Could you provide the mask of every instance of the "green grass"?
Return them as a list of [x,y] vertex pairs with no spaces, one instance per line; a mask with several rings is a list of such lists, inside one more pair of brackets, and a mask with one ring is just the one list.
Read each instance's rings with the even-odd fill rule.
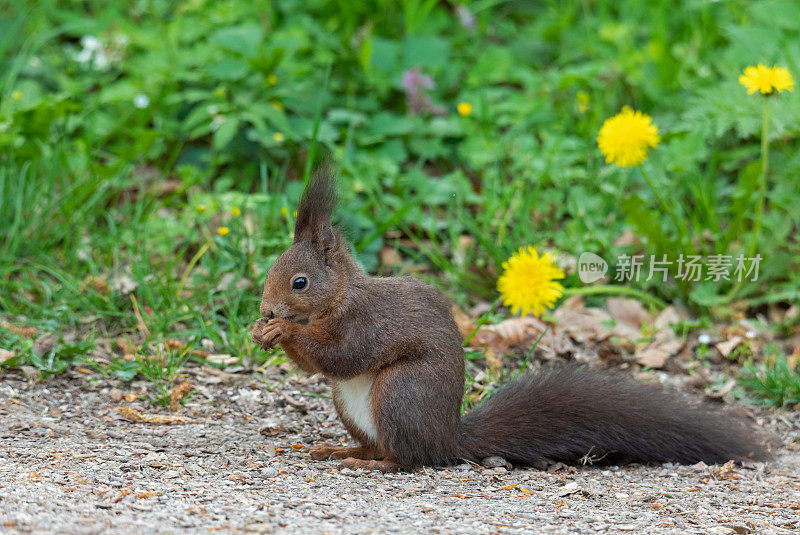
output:
[[790,364],[786,357],[775,345],[766,347],[764,363],[755,364],[751,361],[743,368],[742,373],[738,379],[739,383],[764,404],[772,406],[791,406],[800,404],[800,371],[795,363]]
[[[0,327],[0,347],[16,354],[5,366],[34,365],[51,374],[79,361],[93,342],[110,340],[112,354],[103,371],[127,379],[137,372],[159,385],[160,400],[174,382],[181,358],[166,364],[151,350],[172,337],[196,347],[203,338],[249,365],[273,361],[248,341],[266,268],[291,241],[292,213],[315,156],[334,158],[341,172],[341,221],[363,266],[373,273],[417,272],[462,305],[496,298],[494,285],[503,260],[522,245],[552,248],[566,259],[591,250],[614,263],[618,255],[636,253],[735,254],[748,249],[757,217],[756,193],[760,171],[761,97],[748,95],[736,80],[743,67],[760,62],[784,65],[800,80],[800,12],[792,0],[741,2],[656,1],[468,2],[475,28],[462,26],[451,4],[416,0],[332,4],[322,1],[265,3],[236,0],[181,2],[71,2],[11,0],[0,12],[0,320],[56,334],[62,341],[52,355],[36,355],[31,341]],[[754,308],[800,302],[799,181],[800,90],[770,100],[770,171],[756,249],[764,258],[759,281],[736,289],[736,299],[750,298]],[[628,104],[653,116],[663,140],[646,163],[662,197],[677,210],[685,229],[667,216],[640,174],[606,165],[594,141],[601,123]],[[643,282],[630,284],[702,316],[733,287]],[[402,75],[416,66],[436,83],[428,92],[437,113],[416,113],[407,106]],[[121,361],[118,337],[147,348],[139,361]],[[385,247],[397,250],[407,262],[399,266],[382,266],[378,252]],[[627,228],[646,239],[643,245],[616,245]],[[473,105],[469,117],[455,112],[460,101]],[[582,284],[570,273],[564,285],[576,288]]]

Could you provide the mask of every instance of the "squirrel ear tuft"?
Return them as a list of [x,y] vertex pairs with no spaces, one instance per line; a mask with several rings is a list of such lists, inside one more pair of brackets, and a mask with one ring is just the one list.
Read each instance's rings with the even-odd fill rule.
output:
[[295,228],[295,241],[309,240],[318,242],[324,245],[325,234],[333,234],[331,227],[331,216],[336,203],[336,183],[331,166],[326,162],[317,169],[306,186],[299,203]]
[[330,224],[326,224],[321,227],[319,235],[315,239],[325,258],[325,262],[328,266],[332,266],[334,251],[338,248],[340,241],[340,237],[337,231],[332,228]]

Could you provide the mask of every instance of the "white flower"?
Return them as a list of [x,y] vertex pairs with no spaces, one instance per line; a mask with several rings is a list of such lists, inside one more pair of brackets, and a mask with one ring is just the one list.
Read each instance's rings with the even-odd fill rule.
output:
[[707,334],[700,334],[698,337],[698,341],[700,344],[707,345],[711,342],[711,337]]
[[135,95],[134,100],[134,106],[139,109],[144,109],[148,107],[150,103],[149,97],[146,94],[140,93]]
[[91,59],[93,54],[92,50],[88,49],[89,48],[85,48],[80,51],[76,57],[76,61],[83,64],[87,64]]
[[100,50],[95,53],[94,58],[94,68],[98,70],[103,71],[107,70],[110,64],[110,62],[107,56],[103,50]]
[[99,39],[91,35],[83,35],[80,41],[82,46],[85,50],[89,50],[90,52],[102,49],[102,44]]
[[103,71],[108,69],[110,65],[110,61],[108,57],[101,41],[95,37],[90,35],[86,35],[81,38],[82,49],[75,58],[78,62],[95,69]]

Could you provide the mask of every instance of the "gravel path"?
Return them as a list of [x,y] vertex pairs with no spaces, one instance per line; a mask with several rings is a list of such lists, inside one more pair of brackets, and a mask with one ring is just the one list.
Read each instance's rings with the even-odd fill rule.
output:
[[[196,393],[179,413],[183,421],[161,424],[131,421],[138,415],[156,414],[150,403],[130,399],[144,384],[123,385],[75,371],[35,384],[15,372],[0,376],[0,533],[138,533],[193,532],[382,533],[525,533],[796,533],[800,528],[800,464],[797,452],[784,447],[774,461],[737,467],[675,466],[550,467],[546,470],[461,465],[448,469],[426,469],[407,474],[381,474],[339,469],[336,461],[312,462],[305,451],[310,443],[346,440],[345,432],[336,419],[325,383],[318,379],[294,376],[280,384],[279,370],[265,379],[195,369]],[[761,417],[788,445],[798,440],[800,417],[796,412],[764,412]],[[123,416],[119,407],[135,409]]]

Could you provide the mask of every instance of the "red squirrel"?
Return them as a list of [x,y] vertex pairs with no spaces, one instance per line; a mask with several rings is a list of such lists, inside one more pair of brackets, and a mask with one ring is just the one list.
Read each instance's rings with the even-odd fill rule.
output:
[[323,444],[311,448],[312,459],[341,458],[345,467],[393,471],[450,464],[466,460],[475,462],[497,455],[515,464],[528,465],[547,460],[570,462],[611,455],[638,462],[712,463],[766,457],[767,449],[750,426],[726,414],[691,403],[657,385],[634,382],[608,372],[567,365],[524,375],[499,389],[480,406],[462,416],[460,410],[464,389],[465,367],[461,335],[453,319],[448,302],[435,288],[413,277],[369,277],[352,257],[339,229],[330,223],[336,200],[335,179],[326,167],[314,174],[300,198],[293,244],[276,260],[267,273],[259,314],[251,339],[265,350],[278,343],[298,367],[309,374],[322,373],[331,383],[335,408],[346,429],[360,446],[347,448]]

